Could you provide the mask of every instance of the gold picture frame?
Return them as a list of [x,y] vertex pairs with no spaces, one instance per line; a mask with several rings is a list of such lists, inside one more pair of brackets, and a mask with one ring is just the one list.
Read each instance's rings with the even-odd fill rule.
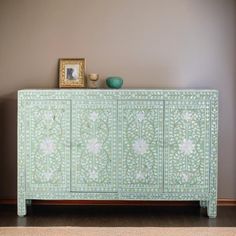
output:
[[84,88],[85,86],[85,58],[71,58],[67,59],[65,58],[61,58],[63,59],[59,59],[59,87],[62,88]]

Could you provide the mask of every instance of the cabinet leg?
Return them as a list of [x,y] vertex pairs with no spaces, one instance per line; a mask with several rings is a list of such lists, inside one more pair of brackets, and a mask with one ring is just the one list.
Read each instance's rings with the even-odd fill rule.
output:
[[207,201],[200,201],[200,207],[205,208],[207,207]]
[[207,213],[209,218],[215,218],[217,215],[217,201],[215,200],[209,200],[207,206]]
[[18,198],[17,208],[17,212],[18,216],[22,217],[26,215],[26,200],[24,198],[20,198],[19,200]]

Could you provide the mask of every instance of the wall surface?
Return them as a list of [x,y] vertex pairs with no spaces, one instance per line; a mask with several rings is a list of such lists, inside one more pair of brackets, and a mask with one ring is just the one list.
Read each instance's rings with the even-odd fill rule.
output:
[[218,89],[220,93],[219,173],[219,198],[236,198],[236,105],[236,99],[234,91],[236,87],[235,64],[235,28],[235,1],[231,0],[0,0],[0,147],[0,198],[16,198],[16,91],[25,88],[54,88],[58,86],[58,79],[57,68],[58,58],[75,57],[85,57],[87,61],[87,73],[97,72],[104,78],[109,75],[119,75],[125,78],[125,87],[130,88],[209,88]]

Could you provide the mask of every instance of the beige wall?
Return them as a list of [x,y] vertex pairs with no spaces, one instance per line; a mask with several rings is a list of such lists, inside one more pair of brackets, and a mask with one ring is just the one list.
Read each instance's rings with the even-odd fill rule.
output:
[[235,125],[236,111],[234,90],[236,89],[235,74],[235,2],[231,0],[0,0],[0,146],[0,198],[15,198],[16,194],[16,90],[24,88],[57,88],[57,62],[60,57],[85,57],[87,61],[87,72],[96,72],[105,77],[109,75],[119,75],[125,78],[125,87],[154,88],[210,88],[219,89],[220,95],[219,180],[219,198],[236,198],[236,129]]

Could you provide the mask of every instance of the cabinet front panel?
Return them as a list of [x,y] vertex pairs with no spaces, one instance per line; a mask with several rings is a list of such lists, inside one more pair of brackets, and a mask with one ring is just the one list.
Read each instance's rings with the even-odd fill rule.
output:
[[210,146],[210,103],[206,101],[193,101],[182,100],[178,101],[165,101],[165,123],[164,127],[165,139],[164,170],[164,190],[167,192],[209,192],[209,168]]
[[163,101],[142,101],[144,100],[130,101],[118,101],[118,118],[119,126],[118,124],[119,150],[119,161],[120,165],[119,172],[119,189],[123,192],[161,192],[163,189],[163,114]]
[[58,101],[48,100],[34,100],[26,102],[26,111],[25,120],[26,128],[25,132],[26,136],[25,138],[26,152],[26,188],[27,192],[34,192],[35,194],[39,191],[48,191],[46,192],[65,190],[69,189],[70,151],[70,101],[62,100]]
[[117,192],[116,179],[116,134],[117,124],[116,120],[117,112],[117,101],[105,101],[87,100],[83,101],[79,100],[73,102],[72,107],[73,107],[72,128],[72,170],[71,177],[72,181],[71,190],[81,192]]

